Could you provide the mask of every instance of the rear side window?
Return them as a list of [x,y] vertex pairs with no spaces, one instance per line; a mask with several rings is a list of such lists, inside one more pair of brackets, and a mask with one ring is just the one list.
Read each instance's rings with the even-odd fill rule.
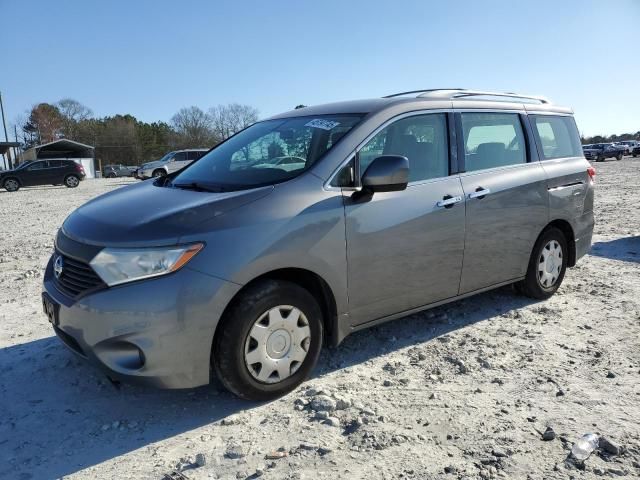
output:
[[196,160],[200,158],[206,152],[202,151],[190,151],[188,152],[187,153],[187,160]]
[[573,117],[564,116],[530,115],[533,122],[535,136],[538,143],[542,150],[542,159],[545,160],[567,157],[582,157],[583,155],[577,128]]
[[465,158],[465,171],[473,171],[525,163],[527,162],[526,143],[520,119],[518,114],[502,113],[461,113]]

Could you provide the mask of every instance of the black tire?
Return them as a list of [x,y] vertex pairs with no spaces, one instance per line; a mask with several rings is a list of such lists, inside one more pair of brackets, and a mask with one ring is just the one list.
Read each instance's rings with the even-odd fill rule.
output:
[[[517,284],[517,290],[526,296],[536,299],[543,300],[552,296],[558,289],[561,285],[566,272],[568,256],[568,248],[567,241],[562,231],[554,227],[550,227],[543,232],[538,239],[535,244],[530,258],[525,279]],[[549,286],[543,285],[540,280],[539,267],[542,258],[543,250],[550,242],[557,242],[561,248],[562,256],[562,264],[558,273],[557,278],[553,284]]]
[[117,176],[114,172],[110,172],[107,176],[107,178],[116,178]]
[[75,188],[79,185],[80,181],[80,177],[76,175],[72,174],[65,176],[64,183],[64,185],[68,188]]
[[606,159],[602,156],[598,156],[596,159],[596,162],[602,162]]
[[[322,312],[313,296],[306,290],[291,282],[275,280],[265,280],[249,287],[236,298],[228,309],[217,328],[217,332],[213,341],[212,362],[217,376],[226,388],[239,397],[247,400],[266,401],[279,397],[291,391],[307,378],[317,362],[323,342],[323,333]],[[276,383],[262,383],[252,376],[245,361],[245,344],[252,328],[258,319],[271,309],[281,305],[290,305],[300,310],[307,319],[310,332],[310,340],[306,356],[295,372],[290,376]]]
[[622,160],[623,156],[622,154],[617,154],[615,158],[619,161]]
[[3,181],[3,188],[9,192],[15,192],[19,190],[20,186],[20,185],[19,181],[15,178],[8,178]]
[[152,176],[155,178],[163,177],[167,175],[166,171],[163,169],[157,169],[153,171]]

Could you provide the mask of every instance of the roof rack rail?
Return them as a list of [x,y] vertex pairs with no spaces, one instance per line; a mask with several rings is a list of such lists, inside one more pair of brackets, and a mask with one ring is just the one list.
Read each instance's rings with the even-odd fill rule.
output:
[[439,88],[435,89],[427,89],[415,90],[397,93],[381,97],[384,98],[392,98],[412,94],[420,93],[422,94],[431,92],[446,91],[460,91],[466,89],[460,88]]
[[513,92],[498,92],[471,90],[460,88],[448,88],[446,89],[434,89],[416,90],[389,95],[382,98],[391,98],[416,93],[418,98],[449,99],[454,99],[481,96],[503,97],[508,98],[533,100],[545,104],[551,103],[547,98],[540,96],[535,96],[522,94],[518,94]]

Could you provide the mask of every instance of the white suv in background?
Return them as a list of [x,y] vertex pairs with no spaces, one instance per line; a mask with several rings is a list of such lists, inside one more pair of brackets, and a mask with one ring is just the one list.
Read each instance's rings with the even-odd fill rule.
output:
[[625,154],[627,155],[631,154],[634,148],[640,145],[640,142],[639,142],[635,140],[624,140],[626,141],[622,141],[616,142],[616,145],[620,147],[625,149]]
[[159,160],[143,164],[136,172],[136,177],[140,179],[145,179],[153,177],[161,177],[179,170],[188,165],[192,162],[198,159],[206,153],[209,149],[185,149],[169,152]]

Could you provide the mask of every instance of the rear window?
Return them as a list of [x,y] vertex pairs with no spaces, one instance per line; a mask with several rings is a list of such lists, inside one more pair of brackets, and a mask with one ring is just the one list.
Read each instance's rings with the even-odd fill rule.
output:
[[535,136],[538,143],[542,150],[542,159],[545,160],[567,157],[581,157],[583,154],[578,131],[573,117],[565,116],[529,115],[533,122]]

